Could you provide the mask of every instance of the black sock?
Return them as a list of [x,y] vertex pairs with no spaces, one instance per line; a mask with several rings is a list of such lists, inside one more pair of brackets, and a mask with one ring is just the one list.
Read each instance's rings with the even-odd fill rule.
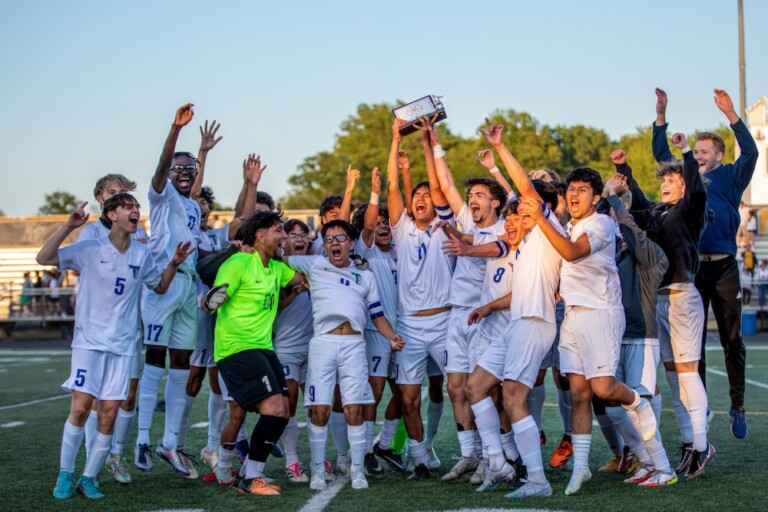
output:
[[288,422],[288,419],[267,415],[261,415],[252,432],[250,447],[248,458],[258,462],[265,462],[275,444],[280,438]]

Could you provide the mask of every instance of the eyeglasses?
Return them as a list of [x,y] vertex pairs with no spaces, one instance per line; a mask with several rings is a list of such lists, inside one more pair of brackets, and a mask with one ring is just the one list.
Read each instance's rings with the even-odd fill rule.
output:
[[169,170],[172,172],[178,173],[187,172],[191,174],[197,174],[197,169],[195,165],[184,165],[176,164],[178,165],[171,166]]
[[292,239],[302,238],[304,239],[308,238],[308,233],[300,232],[302,233],[289,233],[287,236]]
[[330,235],[323,238],[324,243],[331,243],[334,241],[341,243],[342,242],[349,241],[350,237],[345,234],[341,234],[333,236]]

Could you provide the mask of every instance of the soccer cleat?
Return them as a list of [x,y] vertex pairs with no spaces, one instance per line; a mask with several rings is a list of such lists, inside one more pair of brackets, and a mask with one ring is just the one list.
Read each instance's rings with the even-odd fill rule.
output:
[[634,461],[635,457],[629,446],[625,445],[623,450],[623,454],[621,458],[617,467],[617,473],[622,474],[626,474],[630,471]]
[[281,446],[277,443],[276,442],[273,446],[271,453],[272,456],[278,458],[283,458],[284,456],[284,452]]
[[544,446],[546,444],[547,438],[545,432],[542,430],[539,431],[540,437],[540,446]]
[[76,486],[76,491],[89,499],[96,500],[104,498],[104,494],[100,491],[95,479],[91,477],[81,476],[78,480]]
[[53,491],[53,496],[55,499],[62,500],[68,499],[72,497],[75,489],[74,473],[62,471],[60,471],[57,480],[55,487]]
[[624,480],[624,483],[637,485],[642,483],[651,478],[653,474],[655,469],[651,467],[641,465],[637,470],[631,477]]
[[358,490],[367,489],[368,487],[368,483],[365,477],[364,471],[359,471],[351,470],[351,485],[352,489]]
[[140,470],[146,472],[153,470],[153,465],[151,447],[146,444],[139,444],[135,446],[134,455],[134,465]]
[[324,478],[326,482],[330,482],[334,479],[332,466],[330,462],[328,460],[324,460],[324,464],[325,474]]
[[280,496],[280,491],[279,487],[269,484],[262,478],[254,478],[252,479],[241,479],[237,488],[239,492],[247,494],[265,496]]
[[475,485],[479,485],[483,483],[486,477],[489,468],[488,459],[482,459],[478,465],[476,470],[470,478],[470,484]]
[[694,450],[692,456],[690,465],[685,475],[686,480],[692,480],[704,474],[706,465],[716,456],[716,452],[714,446],[708,443],[706,450],[702,452]]
[[235,443],[235,447],[238,458],[241,464],[244,464],[249,452],[249,445],[247,440],[243,439]]
[[590,480],[592,475],[588,467],[582,467],[578,472],[574,472],[571,477],[569,482],[565,490],[565,495],[568,496],[578,493],[584,483]]
[[132,480],[128,471],[124,460],[122,456],[114,454],[111,454],[107,462],[107,467],[113,474],[114,480],[121,484],[130,484]]
[[619,465],[623,457],[616,456],[609,461],[597,470],[600,473],[617,473]]
[[674,473],[667,473],[662,471],[656,470],[648,479],[638,485],[644,487],[657,487],[673,485],[678,482],[678,476]]
[[371,452],[365,454],[364,462],[364,466],[365,474],[369,476],[379,477],[384,476],[385,471],[379,462],[377,457]]
[[384,460],[392,472],[399,474],[405,473],[405,468],[401,457],[399,454],[395,454],[392,449],[384,449],[380,447],[378,443],[375,443],[373,449],[376,456]]
[[426,465],[422,463],[416,465],[413,471],[407,478],[407,480],[412,481],[420,481],[429,478],[431,475],[430,471]]
[[179,448],[177,451],[178,456],[185,469],[187,470],[189,474],[187,478],[192,479],[196,479],[200,476],[194,465],[195,459],[188,454],[183,448]]
[[218,463],[219,456],[218,455],[218,451],[214,450],[215,451],[209,451],[205,446],[201,451],[200,456],[202,461],[206,464],[212,468],[214,468]]
[[532,482],[528,482],[504,497],[514,499],[518,499],[534,497],[544,497],[552,495],[552,489],[549,483],[547,482],[543,484]]
[[441,466],[441,461],[437,456],[433,446],[430,446],[427,451],[427,455],[429,460],[428,466],[430,470],[438,470]]
[[486,492],[492,492],[497,488],[500,483],[505,481],[510,482],[514,480],[515,476],[515,471],[513,467],[505,462],[500,471],[492,471],[489,467],[486,473],[485,479],[481,485],[475,491],[481,493]]
[[458,479],[463,475],[477,469],[480,461],[475,457],[463,457],[462,455],[450,471],[441,478],[442,481],[450,481]]
[[641,397],[639,406],[635,410],[626,409],[629,418],[632,424],[639,434],[644,442],[650,441],[655,435],[657,427],[656,419],[649,401]]
[[731,408],[729,413],[731,424],[730,431],[733,436],[738,439],[746,438],[748,434],[748,430],[745,416],[745,412],[743,408]]
[[557,468],[564,466],[570,459],[573,453],[573,447],[571,439],[568,437],[564,436],[559,445],[549,460],[550,467]]
[[213,468],[214,481],[218,482],[219,485],[223,487],[228,487],[233,485],[234,479],[236,472],[231,466],[227,467],[222,467],[218,465]]
[[681,457],[679,465],[675,469],[676,474],[682,474],[686,472],[690,466],[693,454],[692,443],[683,443],[681,447]]
[[339,473],[342,477],[350,477],[351,458],[351,454],[347,454],[347,455],[337,458],[337,469]]
[[188,477],[191,475],[181,460],[177,451],[175,450],[167,449],[162,445],[156,448],[156,453],[160,458],[168,463],[174,471],[183,476]]
[[322,471],[318,472],[312,471],[309,487],[311,490],[322,491],[326,489],[326,480],[325,476],[327,471]]
[[285,471],[289,481],[295,483],[309,483],[309,477],[304,473],[300,463],[297,462],[285,467]]
[[520,457],[514,461],[507,460],[507,463],[513,467],[514,471],[514,477],[508,481],[508,487],[511,489],[517,489],[523,486],[527,481],[527,470],[526,466],[522,464],[521,458]]

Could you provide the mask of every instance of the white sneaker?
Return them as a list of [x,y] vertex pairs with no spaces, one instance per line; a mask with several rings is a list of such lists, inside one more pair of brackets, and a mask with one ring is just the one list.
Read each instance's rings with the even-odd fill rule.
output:
[[507,463],[505,463],[500,471],[492,471],[489,466],[483,483],[476,489],[476,492],[493,492],[502,481],[512,481],[515,476],[515,471],[513,467]]
[[632,476],[624,480],[624,483],[633,484],[637,485],[642,483],[649,479],[653,474],[655,468],[641,465],[635,472]]
[[320,472],[312,472],[309,487],[312,490],[321,491],[326,489],[325,470]]
[[347,455],[337,458],[337,467],[339,474],[343,477],[350,477],[351,458],[351,454],[347,454]]
[[458,479],[463,475],[477,469],[480,461],[476,458],[466,457],[461,457],[456,463],[450,471],[441,478],[442,481],[450,481]]
[[565,495],[569,496],[578,493],[584,483],[591,479],[592,474],[588,467],[583,467],[577,472],[574,471],[567,486],[565,491]]
[[640,405],[634,410],[627,409],[627,414],[632,424],[640,435],[644,442],[650,441],[655,436],[657,425],[656,419],[648,399],[640,398]]
[[201,460],[212,468],[214,468],[218,463],[218,451],[208,451],[207,446],[202,449],[200,454]]
[[552,489],[549,483],[547,482],[543,484],[532,482],[527,482],[521,487],[505,496],[507,498],[514,499],[518,499],[534,497],[544,497],[552,495]]
[[285,471],[289,481],[295,483],[305,483],[309,482],[309,477],[304,473],[300,463],[298,462],[285,467]]
[[168,463],[174,471],[185,477],[189,477],[191,475],[181,460],[177,451],[166,448],[162,445],[161,445],[156,448],[156,454]]
[[131,478],[122,456],[110,454],[108,461],[108,468],[113,474],[115,481],[121,484],[131,484]]
[[653,475],[649,478],[643,482],[637,485],[644,487],[656,487],[672,485],[676,484],[678,482],[678,478],[674,471],[669,473],[662,471],[655,471]]
[[485,480],[489,467],[489,463],[487,459],[481,459],[474,474],[470,478],[470,484],[474,485],[478,485],[482,484]]
[[358,490],[367,489],[368,487],[368,483],[365,477],[364,471],[351,471],[351,485],[352,489]]
[[215,475],[218,483],[220,486],[227,487],[232,485],[234,480],[233,470],[231,466],[223,467],[222,468],[218,463],[213,469]]
[[194,459],[183,449],[185,448],[178,448],[177,453],[179,458],[185,469],[189,472],[187,478],[192,479],[196,479],[200,476],[193,463]]
[[441,461],[437,456],[433,446],[430,446],[427,451],[427,455],[429,460],[428,466],[430,470],[438,470],[441,466]]

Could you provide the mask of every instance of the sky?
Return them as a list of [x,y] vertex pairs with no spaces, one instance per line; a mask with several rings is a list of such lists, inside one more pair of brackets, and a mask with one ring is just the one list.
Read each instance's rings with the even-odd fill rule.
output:
[[[428,94],[442,95],[451,129],[467,137],[473,134],[486,115],[498,108],[526,111],[545,124],[582,124],[604,129],[614,139],[654,120],[655,86],[662,86],[670,96],[668,115],[671,130],[689,132],[726,123],[712,99],[714,87],[727,89],[739,106],[737,0],[555,1],[456,2],[264,1],[31,1],[0,2],[0,178],[0,208],[8,216],[34,215],[47,193],[62,189],[92,203],[94,182],[106,173],[121,173],[138,182],[137,197],[146,205],[148,187],[176,109],[187,101],[195,104],[195,118],[182,132],[176,149],[197,152],[200,138],[198,127],[206,120],[219,120],[223,139],[209,154],[205,177],[221,204],[233,205],[241,185],[242,162],[248,153],[257,153],[268,166],[259,188],[279,197],[289,190],[287,179],[307,156],[332,148],[341,122],[355,113],[358,104],[414,100]],[[747,107],[768,93],[768,30],[768,1],[744,0],[745,20]]]

